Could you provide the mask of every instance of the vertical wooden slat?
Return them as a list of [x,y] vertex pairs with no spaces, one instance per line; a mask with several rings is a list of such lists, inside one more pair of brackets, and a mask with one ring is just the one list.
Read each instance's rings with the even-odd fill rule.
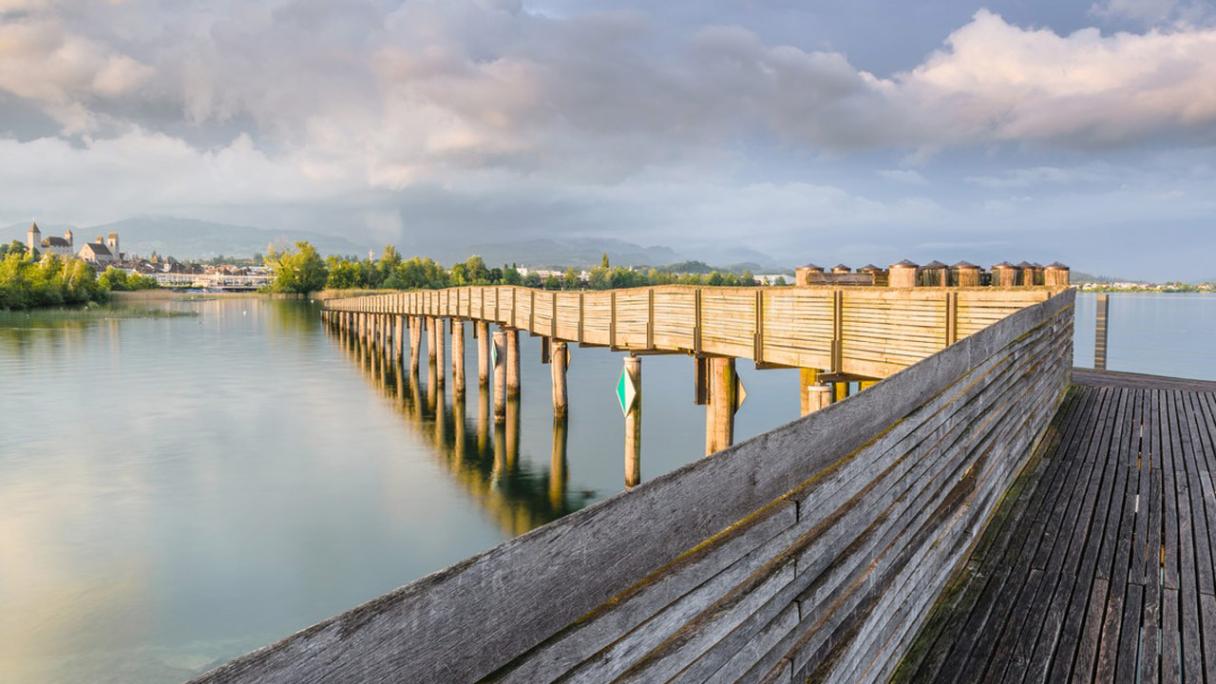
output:
[[1095,325],[1095,341],[1094,368],[1100,370],[1106,370],[1107,354],[1108,321],[1109,309],[1109,297],[1107,293],[1100,293],[1097,295]]
[[648,288],[648,309],[646,325],[646,349],[654,349],[655,309],[655,295],[654,288]]

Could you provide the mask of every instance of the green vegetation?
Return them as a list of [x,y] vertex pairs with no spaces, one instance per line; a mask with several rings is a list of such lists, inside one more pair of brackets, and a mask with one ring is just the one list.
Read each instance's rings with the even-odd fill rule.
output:
[[296,242],[296,251],[288,251],[281,254],[270,253],[264,258],[275,274],[270,288],[276,292],[307,294],[322,289],[327,284],[327,266],[314,247],[306,241]]
[[109,266],[98,279],[99,286],[108,291],[137,291],[157,288],[158,284],[155,278],[137,273],[130,273],[124,270]]
[[22,243],[14,242],[4,248],[0,264],[0,309],[24,309],[40,307],[83,304],[92,301],[104,300],[109,292],[98,282],[94,269],[89,264],[77,259],[63,259],[54,255],[47,255],[35,260]]
[[[312,292],[323,288],[341,290],[414,289],[434,289],[470,285],[517,285],[554,290],[608,289],[671,284],[698,285],[748,286],[757,284],[749,271],[740,274],[715,270],[699,262],[689,262],[701,272],[687,273],[678,271],[673,267],[645,271],[610,266],[607,254],[603,255],[600,265],[587,272],[586,278],[574,268],[567,268],[563,273],[551,272],[542,277],[535,269],[525,275],[514,265],[491,267],[479,256],[472,256],[448,269],[432,259],[424,257],[403,258],[392,244],[386,247],[378,259],[331,255],[322,262],[309,243],[298,243],[296,252],[267,256],[267,262],[275,268],[276,275],[272,290],[280,292]],[[307,287],[300,285],[301,275],[306,269],[314,276]]]

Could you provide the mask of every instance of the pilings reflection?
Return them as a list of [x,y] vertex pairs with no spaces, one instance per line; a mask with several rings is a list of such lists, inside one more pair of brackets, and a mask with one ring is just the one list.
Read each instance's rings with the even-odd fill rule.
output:
[[521,409],[519,397],[507,398],[500,419],[493,418],[490,386],[478,384],[474,407],[467,406],[465,393],[447,392],[438,380],[438,366],[427,359],[425,378],[410,372],[412,354],[405,358],[390,345],[380,345],[335,327],[330,334],[367,381],[402,414],[413,433],[427,445],[465,491],[509,535],[521,534],[585,506],[594,493],[570,491],[567,458],[567,424],[564,418],[554,420],[548,470],[521,456]]

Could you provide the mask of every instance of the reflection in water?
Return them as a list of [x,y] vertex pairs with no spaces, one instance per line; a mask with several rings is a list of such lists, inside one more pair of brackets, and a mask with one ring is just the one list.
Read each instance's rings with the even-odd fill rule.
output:
[[437,459],[507,535],[521,534],[585,506],[594,493],[568,491],[567,444],[567,425],[564,419],[554,421],[550,468],[548,474],[537,472],[520,462],[520,400],[516,397],[506,401],[506,420],[496,423],[490,419],[490,389],[479,385],[476,400],[476,410],[471,427],[467,419],[465,395],[449,396],[437,380],[439,370],[434,363],[427,364],[425,381],[408,373],[408,364],[392,358],[392,354],[378,345],[366,344],[343,332],[330,329],[330,336],[343,348],[365,378],[399,411],[413,430],[431,444]]

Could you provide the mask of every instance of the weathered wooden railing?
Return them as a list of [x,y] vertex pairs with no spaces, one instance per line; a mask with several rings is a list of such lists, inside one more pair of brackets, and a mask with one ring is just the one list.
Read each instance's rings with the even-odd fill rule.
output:
[[465,318],[490,321],[554,339],[632,351],[662,350],[745,358],[763,364],[820,369],[826,372],[876,378],[884,378],[1031,304],[1043,301],[1062,288],[1034,287],[917,288],[779,287],[749,288],[662,286],[611,291],[557,292],[510,286],[473,287],[362,296],[328,301],[325,308],[334,311]]
[[[851,682],[884,680],[910,642],[953,568],[965,557],[1001,497],[1043,434],[1069,382],[1074,295],[1070,289],[1015,313],[844,401],[551,523],[226,665],[201,679],[209,682],[428,681],[459,682],[486,678],[510,681],[704,681],[820,679]],[[485,303],[472,298],[451,303],[467,315]]]

